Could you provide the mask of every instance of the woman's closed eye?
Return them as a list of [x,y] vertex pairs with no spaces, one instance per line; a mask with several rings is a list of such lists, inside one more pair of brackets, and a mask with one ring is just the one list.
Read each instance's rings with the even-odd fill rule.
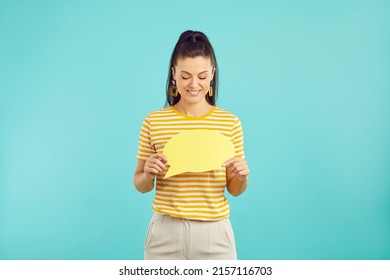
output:
[[[187,80],[191,77],[186,77],[182,76],[183,81],[184,80]],[[199,77],[200,80],[204,80],[208,77]]]

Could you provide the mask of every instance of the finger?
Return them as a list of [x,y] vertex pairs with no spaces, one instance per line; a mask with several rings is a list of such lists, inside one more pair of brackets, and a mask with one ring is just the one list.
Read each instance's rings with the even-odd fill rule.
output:
[[242,176],[247,176],[249,174],[248,169],[245,168],[241,170],[238,170],[236,174]]
[[231,173],[237,174],[238,172],[237,167],[233,167],[231,171]]
[[154,168],[155,169],[160,172],[162,172],[162,171],[164,167],[162,166],[164,166],[159,159],[151,158],[149,158],[145,164],[145,167],[152,169]]
[[168,158],[166,157],[162,154],[156,154],[156,159],[157,159],[163,164],[165,169],[167,169],[168,164],[169,166],[168,162]]
[[163,154],[161,153],[157,153],[153,155],[156,157],[161,159],[160,160],[164,162],[164,163],[168,162],[168,158]]
[[243,159],[239,158],[232,158],[228,160],[222,165],[223,167],[228,166],[238,161],[240,161]]
[[152,159],[151,162],[151,163],[156,165],[160,167],[162,170],[166,170],[168,169],[166,165],[162,162],[160,158],[154,158],[156,159]]
[[236,173],[236,168],[238,168],[234,165],[231,165],[227,168],[229,168],[229,173],[234,174],[232,173]]
[[234,162],[230,164],[227,166],[230,170],[231,171],[235,170],[238,167],[244,167],[244,169],[247,165],[245,161],[243,161],[239,160],[239,161]]
[[149,167],[145,167],[144,171],[145,173],[149,173],[155,175],[159,173],[159,171],[157,169]]
[[243,175],[247,175],[249,173],[248,170],[247,165],[245,164],[240,164],[242,165],[234,166],[236,167],[232,170],[231,174],[232,173]]
[[231,161],[230,165],[234,165],[236,166],[240,164],[246,164],[246,161],[244,159],[240,158],[235,158],[235,159]]
[[236,165],[235,172],[236,173],[246,170],[244,169],[246,169],[245,166],[241,165],[237,166]]
[[158,169],[151,166],[146,166],[144,170],[144,172],[149,173],[158,174],[160,171]]
[[234,162],[229,165],[233,167],[243,166],[247,166],[246,162],[242,160],[240,160],[235,162]]
[[151,167],[156,169],[160,172],[162,173],[165,170],[167,170],[167,167],[158,159],[157,158],[156,162],[154,162],[151,166]]

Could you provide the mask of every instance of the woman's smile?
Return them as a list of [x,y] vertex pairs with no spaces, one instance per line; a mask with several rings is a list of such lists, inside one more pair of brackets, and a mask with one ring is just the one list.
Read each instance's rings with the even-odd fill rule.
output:
[[190,95],[195,97],[196,96],[202,91],[200,90],[187,89],[187,91]]

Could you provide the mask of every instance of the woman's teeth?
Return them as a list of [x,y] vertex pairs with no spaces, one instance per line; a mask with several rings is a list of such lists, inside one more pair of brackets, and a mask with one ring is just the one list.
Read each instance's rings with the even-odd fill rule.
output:
[[192,95],[196,95],[201,91],[199,90],[188,90],[188,92]]

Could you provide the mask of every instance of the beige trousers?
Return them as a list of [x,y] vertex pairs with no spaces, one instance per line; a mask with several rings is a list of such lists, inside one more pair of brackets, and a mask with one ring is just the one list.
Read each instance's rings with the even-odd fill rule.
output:
[[165,260],[169,259],[186,260],[237,260],[234,236],[231,224],[228,218],[217,221],[202,221],[183,219],[155,213],[150,222],[144,248],[144,258],[147,260]]

